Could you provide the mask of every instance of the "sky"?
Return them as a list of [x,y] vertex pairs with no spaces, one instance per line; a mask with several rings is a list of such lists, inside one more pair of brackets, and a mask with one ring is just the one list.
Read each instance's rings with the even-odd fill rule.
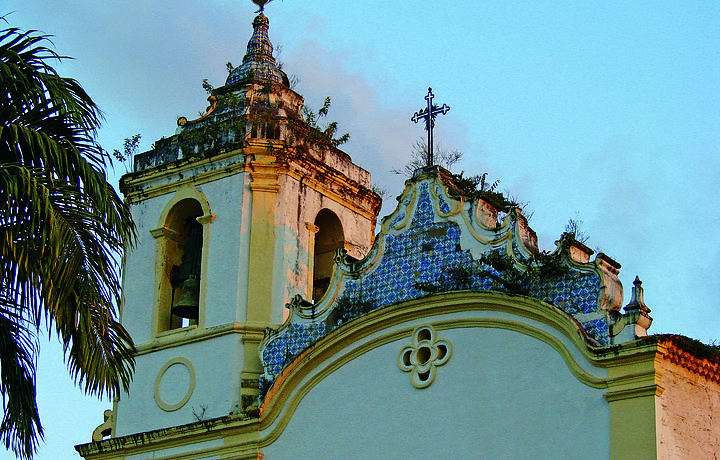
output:
[[[633,278],[640,276],[654,321],[650,333],[679,333],[707,342],[720,341],[720,212],[718,201],[720,174],[720,1],[622,1],[584,2],[553,0],[490,2],[276,0],[266,6],[271,40],[287,73],[300,79],[295,89],[311,108],[319,108],[327,95],[333,100],[330,115],[352,139],[342,147],[354,161],[371,172],[375,184],[388,190],[381,216],[391,213],[405,179],[389,172],[407,163],[413,143],[426,133],[409,118],[424,106],[428,87],[432,87],[436,102],[452,108],[436,119],[435,144],[445,149],[462,151],[465,157],[453,170],[500,180],[499,189],[524,202],[541,249],[551,250],[570,218],[580,220],[590,248],[604,252],[622,265],[620,277],[628,304]],[[97,137],[106,149],[122,148],[123,139],[139,133],[143,152],[157,139],[175,134],[177,116],[196,117],[207,105],[202,79],[220,87],[227,77],[226,62],[241,63],[256,8],[249,0],[33,1],[5,0],[0,7],[10,26],[50,33],[57,52],[75,58],[56,65],[61,74],[76,78],[104,111],[105,122]],[[47,437],[37,459],[78,459],[71,445],[88,442],[109,403],[85,397],[68,376],[56,338],[42,340],[38,376],[38,399]],[[126,172],[119,165],[113,177]]]

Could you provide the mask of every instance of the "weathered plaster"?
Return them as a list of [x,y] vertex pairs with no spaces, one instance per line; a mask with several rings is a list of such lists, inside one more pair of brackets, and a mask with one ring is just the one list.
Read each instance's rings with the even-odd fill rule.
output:
[[706,378],[665,360],[658,360],[658,369],[662,376],[663,394],[656,400],[658,458],[667,459],[715,459],[720,451],[720,384],[711,381]]
[[[376,210],[363,208],[362,186],[348,181],[355,191],[342,198],[334,188],[344,180],[336,171],[324,178],[311,179],[337,155],[343,169],[368,183],[370,174],[350,163],[347,155],[334,151],[323,152],[324,164],[308,163],[301,174],[300,165],[279,162],[268,151],[266,142],[256,141],[247,148],[253,155],[220,155],[213,160],[203,159],[185,160],[135,174],[124,182],[140,234],[138,246],[126,256],[124,274],[125,298],[122,321],[134,338],[139,351],[134,382],[130,394],[121,398],[118,404],[117,431],[120,435],[189,422],[187,410],[194,402],[207,401],[207,417],[217,417],[238,409],[241,392],[257,393],[257,379],[261,372],[257,349],[265,327],[283,322],[284,306],[295,294],[306,294],[310,277],[307,222],[312,222],[320,209],[327,208],[337,213],[347,232],[346,239],[353,242],[353,250],[370,245]],[[160,287],[168,269],[162,261],[165,232],[158,224],[176,200],[178,190],[192,190],[202,197],[204,232],[200,317],[197,326],[165,331],[157,326]],[[136,390],[155,378],[155,368],[163,365],[158,360],[173,352],[194,362],[212,354],[216,363],[222,363],[223,371],[207,374],[223,381],[201,386],[202,377],[198,374],[198,384],[185,406],[173,412],[159,413],[155,404]],[[207,344],[229,339],[232,344],[219,355]]]

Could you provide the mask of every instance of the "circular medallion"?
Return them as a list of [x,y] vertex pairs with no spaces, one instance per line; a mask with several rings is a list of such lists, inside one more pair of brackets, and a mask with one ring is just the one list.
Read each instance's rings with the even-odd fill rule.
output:
[[155,380],[154,387],[154,398],[158,406],[163,410],[168,412],[178,410],[186,404],[193,392],[195,386],[196,374],[193,364],[186,358],[178,357],[170,360],[161,368]]

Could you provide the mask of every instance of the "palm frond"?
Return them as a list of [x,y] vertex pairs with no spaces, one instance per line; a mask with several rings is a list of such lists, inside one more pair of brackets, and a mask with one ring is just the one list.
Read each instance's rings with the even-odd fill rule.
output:
[[[0,308],[0,393],[3,403],[4,411],[0,427],[0,436],[7,449],[11,449],[19,458],[30,458],[43,434],[35,396],[35,364],[38,350],[37,337],[32,328],[15,312],[16,308]],[[12,304],[14,300],[4,297],[0,292],[0,305]]]
[[120,282],[117,269],[122,252],[133,244],[136,236],[129,210],[107,180],[104,169],[110,158],[93,138],[103,115],[77,81],[59,76],[50,63],[63,57],[45,45],[49,38],[34,32],[10,28],[0,32],[0,394],[3,400],[4,415],[0,427],[0,439],[21,458],[31,458],[43,433],[35,401],[35,368],[38,329],[44,325],[62,340],[70,376],[90,394],[113,396],[129,385],[133,369],[134,345],[129,335],[117,320],[115,307],[120,301]]

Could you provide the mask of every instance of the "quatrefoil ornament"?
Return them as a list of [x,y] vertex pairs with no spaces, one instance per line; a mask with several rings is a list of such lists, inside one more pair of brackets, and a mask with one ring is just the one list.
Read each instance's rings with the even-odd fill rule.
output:
[[398,363],[399,367],[402,371],[411,373],[411,381],[414,387],[421,389],[425,388],[432,384],[437,371],[437,367],[447,363],[452,353],[452,345],[447,339],[438,339],[435,329],[429,325],[425,325],[414,328],[411,344],[402,348],[398,356]]

